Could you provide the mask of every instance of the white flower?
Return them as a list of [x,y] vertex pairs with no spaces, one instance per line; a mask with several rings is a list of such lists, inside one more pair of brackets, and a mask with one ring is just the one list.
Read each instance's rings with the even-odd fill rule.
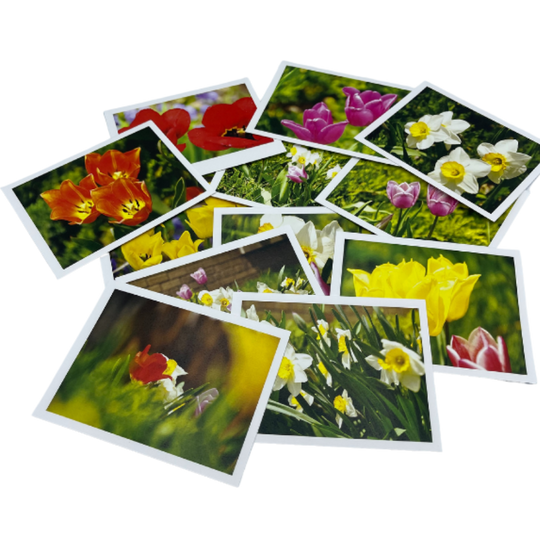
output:
[[381,381],[389,385],[393,384],[397,385],[401,384],[405,387],[414,392],[419,392],[421,377],[426,372],[420,356],[415,352],[405,347],[400,343],[383,339],[382,341],[383,349],[380,353],[384,356],[384,360],[372,354],[365,359],[373,367],[381,372]]
[[437,142],[443,142],[448,136],[447,132],[442,130],[443,116],[439,115],[424,115],[416,122],[408,122],[405,126],[405,131],[407,134],[406,143],[408,147],[424,150],[430,147]]
[[[303,409],[297,398],[292,395],[290,395],[288,399],[289,405],[296,408],[297,411],[302,412],[303,412]],[[310,406],[312,405],[314,401],[314,397],[306,392],[302,390],[301,389],[300,394]]]
[[311,164],[317,167],[319,166],[321,159],[320,153],[313,152],[303,147],[294,145],[286,156],[291,158],[291,163],[296,163],[304,167]]
[[271,192],[263,188],[261,188],[260,193],[261,191],[261,196],[263,200],[263,204],[270,206],[272,206],[272,197]]
[[[325,343],[329,346],[331,345],[331,341],[329,335],[328,336],[329,325],[327,321],[323,319],[324,320],[317,320],[317,327],[314,326],[310,328],[317,334],[317,340],[321,341],[321,336]],[[323,348],[322,343],[321,344],[321,348]]]
[[490,165],[479,159],[471,159],[461,147],[452,150],[449,155],[442,158],[437,161],[435,166],[435,170],[429,173],[428,176],[454,192],[460,194],[463,192],[474,194],[478,193],[479,187],[477,179],[488,175],[491,169]]
[[309,291],[302,287],[306,284],[306,280],[300,278],[296,281],[292,278],[285,277],[285,278],[280,285],[283,293],[288,294],[300,294],[302,295],[309,294]]
[[335,328],[338,340],[338,351],[342,353],[342,359],[343,366],[347,369],[351,369],[351,362],[357,362],[357,360],[352,352],[350,352],[347,346],[347,339],[351,340],[352,338],[350,330],[343,330],[339,328]]
[[461,144],[461,140],[458,135],[470,127],[469,123],[463,120],[459,119],[452,119],[454,113],[450,111],[447,111],[440,114],[442,117],[442,122],[441,129],[447,136],[443,142],[447,145],[452,145]]
[[257,292],[260,293],[279,293],[279,291],[277,290],[272,289],[267,285],[263,282],[257,282]]
[[332,179],[343,169],[338,165],[337,165],[331,169],[328,170],[326,175],[326,179]]
[[213,309],[230,312],[234,290],[229,287],[225,288],[222,287],[212,291],[203,290],[198,293],[198,300],[204,305]]
[[315,226],[310,220],[296,233],[296,237],[299,242],[303,252],[307,259],[309,264],[314,262],[319,270],[322,271],[328,259],[333,257],[334,253],[335,241],[336,233],[343,230],[338,222],[334,220],[324,227],[322,231],[316,230]]
[[251,305],[246,311],[246,318],[253,321],[258,322],[259,322],[259,318],[254,305]]
[[287,344],[286,350],[273,386],[273,391],[281,390],[286,384],[289,391],[293,397],[297,396],[301,390],[301,383],[308,380],[304,370],[311,366],[313,358],[306,354],[296,353],[292,345]]
[[[348,392],[345,388],[341,396],[336,396],[333,404],[335,409],[339,411],[343,414],[345,414],[349,417],[353,418],[358,416],[357,412],[354,407],[352,400],[353,399],[348,396]],[[338,413],[336,416],[336,422],[340,429],[342,425],[343,419]]]
[[532,157],[526,154],[517,152],[518,148],[518,141],[514,139],[509,139],[500,141],[493,145],[489,143],[483,143],[479,145],[477,151],[482,160],[490,166],[491,170],[487,177],[494,183],[499,184],[501,180],[510,179],[514,178],[524,173],[527,169],[527,164]]
[[323,376],[325,377],[326,383],[329,387],[332,387],[332,377],[331,375],[322,361],[319,361],[317,367]]
[[168,359],[165,374],[170,375],[171,378],[160,379],[158,382],[159,387],[164,397],[164,401],[168,402],[173,400],[180,396],[183,392],[184,381],[176,384],[177,378],[180,376],[187,375],[187,372],[177,364],[174,360]]
[[264,214],[260,219],[260,225],[258,229],[258,233],[279,228],[279,227],[289,225],[295,234],[301,230],[305,223],[303,219],[293,216],[288,216],[281,214]]

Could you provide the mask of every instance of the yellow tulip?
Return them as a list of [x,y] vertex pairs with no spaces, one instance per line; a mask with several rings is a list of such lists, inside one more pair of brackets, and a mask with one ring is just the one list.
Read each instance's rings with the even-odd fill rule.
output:
[[175,259],[198,252],[198,248],[202,241],[198,239],[194,243],[189,232],[190,231],[185,231],[178,240],[173,240],[164,244],[162,250],[171,260]]
[[213,207],[244,207],[244,205],[237,204],[232,202],[221,199],[214,197],[209,197],[204,201],[208,206]]
[[156,235],[152,229],[121,246],[122,253],[125,259],[134,270],[140,270],[158,264],[162,262],[162,247],[164,242],[159,231]]
[[187,210],[188,219],[186,221],[198,238],[203,239],[209,238],[213,236],[213,219],[214,207],[206,205],[205,205]]

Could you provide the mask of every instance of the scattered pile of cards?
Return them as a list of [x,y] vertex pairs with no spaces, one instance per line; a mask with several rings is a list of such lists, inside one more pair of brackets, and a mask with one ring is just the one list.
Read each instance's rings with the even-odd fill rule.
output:
[[4,189],[56,275],[60,277],[101,255],[107,289],[35,413],[40,417],[238,486],[256,434],[261,441],[379,448],[441,450],[432,372],[443,371],[516,382],[535,383],[526,315],[519,252],[494,249],[540,171],[540,140],[428,83],[413,89],[283,62],[261,104],[247,79],[105,112],[111,139]]

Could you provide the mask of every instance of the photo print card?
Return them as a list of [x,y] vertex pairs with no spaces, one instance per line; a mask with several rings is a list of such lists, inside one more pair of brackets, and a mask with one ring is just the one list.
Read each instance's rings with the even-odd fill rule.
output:
[[424,300],[426,304],[434,370],[515,382],[536,383],[536,379],[526,312],[523,279],[519,252],[470,246],[464,247],[435,242],[418,242],[414,240],[393,239],[339,232],[336,239],[336,254],[331,294],[345,296],[414,299]]
[[195,204],[204,197],[209,185],[152,123],[147,123],[36,174],[2,188],[57,277],[62,276],[164,221],[173,215]]
[[[199,306],[120,284],[117,289],[106,291],[34,413],[37,417],[206,476],[234,485],[239,484],[288,340],[288,332],[217,312],[208,313]],[[252,352],[255,347],[258,355],[254,358]]]
[[260,427],[258,440],[265,442],[350,447],[420,450],[441,450],[439,427],[435,398],[425,302],[410,300],[295,296],[235,293],[233,313],[270,326],[290,330],[291,336],[273,384],[271,396]]
[[117,282],[125,282],[138,287],[200,305],[206,309],[231,313],[234,291],[304,295],[311,294],[324,295],[323,288],[307,261],[291,228],[287,226],[277,230],[271,230],[198,253],[142,270],[135,275],[129,275],[117,278]]
[[337,152],[354,157],[361,157],[365,152],[374,153],[354,139],[358,134],[407,95],[411,88],[358,77],[351,76],[288,62],[282,62],[248,127],[254,133],[273,137],[296,144],[304,144],[310,147]]
[[258,208],[217,208],[214,214],[214,234],[213,243],[215,247],[221,245],[269,230],[275,230],[285,226],[291,227],[306,259],[322,287],[325,294],[329,294],[334,254],[335,238],[337,231],[358,232],[365,232],[358,226],[349,220],[322,207],[276,208],[268,207],[264,209]]
[[248,162],[271,156],[283,151],[281,142],[249,132],[246,128],[257,108],[258,100],[249,80],[245,78],[233,82],[110,110],[104,113],[109,132],[113,134],[127,131],[144,122],[151,121],[158,127],[200,174],[207,174]]
[[357,136],[358,140],[402,166],[415,175],[491,220],[497,221],[540,174],[540,139],[514,127],[428,82],[424,82],[394,107],[375,121],[363,132]]
[[383,163],[366,158],[351,159],[327,186],[315,200],[319,203],[353,221],[373,233],[377,235],[439,241],[450,243],[496,247],[520,210],[529,194],[528,190],[495,222],[482,216],[456,199],[414,175],[406,169],[391,162]]

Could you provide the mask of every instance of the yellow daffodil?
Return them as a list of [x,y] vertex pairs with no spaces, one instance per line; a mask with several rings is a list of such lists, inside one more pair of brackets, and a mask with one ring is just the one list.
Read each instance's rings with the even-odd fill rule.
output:
[[203,242],[199,239],[194,242],[193,241],[189,232],[185,230],[178,240],[173,240],[164,244],[163,245],[162,250],[171,260],[180,258],[181,257],[192,254],[197,253],[199,245]]
[[122,253],[125,259],[134,270],[140,270],[158,264],[162,263],[162,249],[164,242],[161,236],[161,231],[155,234],[152,229],[121,246]]

